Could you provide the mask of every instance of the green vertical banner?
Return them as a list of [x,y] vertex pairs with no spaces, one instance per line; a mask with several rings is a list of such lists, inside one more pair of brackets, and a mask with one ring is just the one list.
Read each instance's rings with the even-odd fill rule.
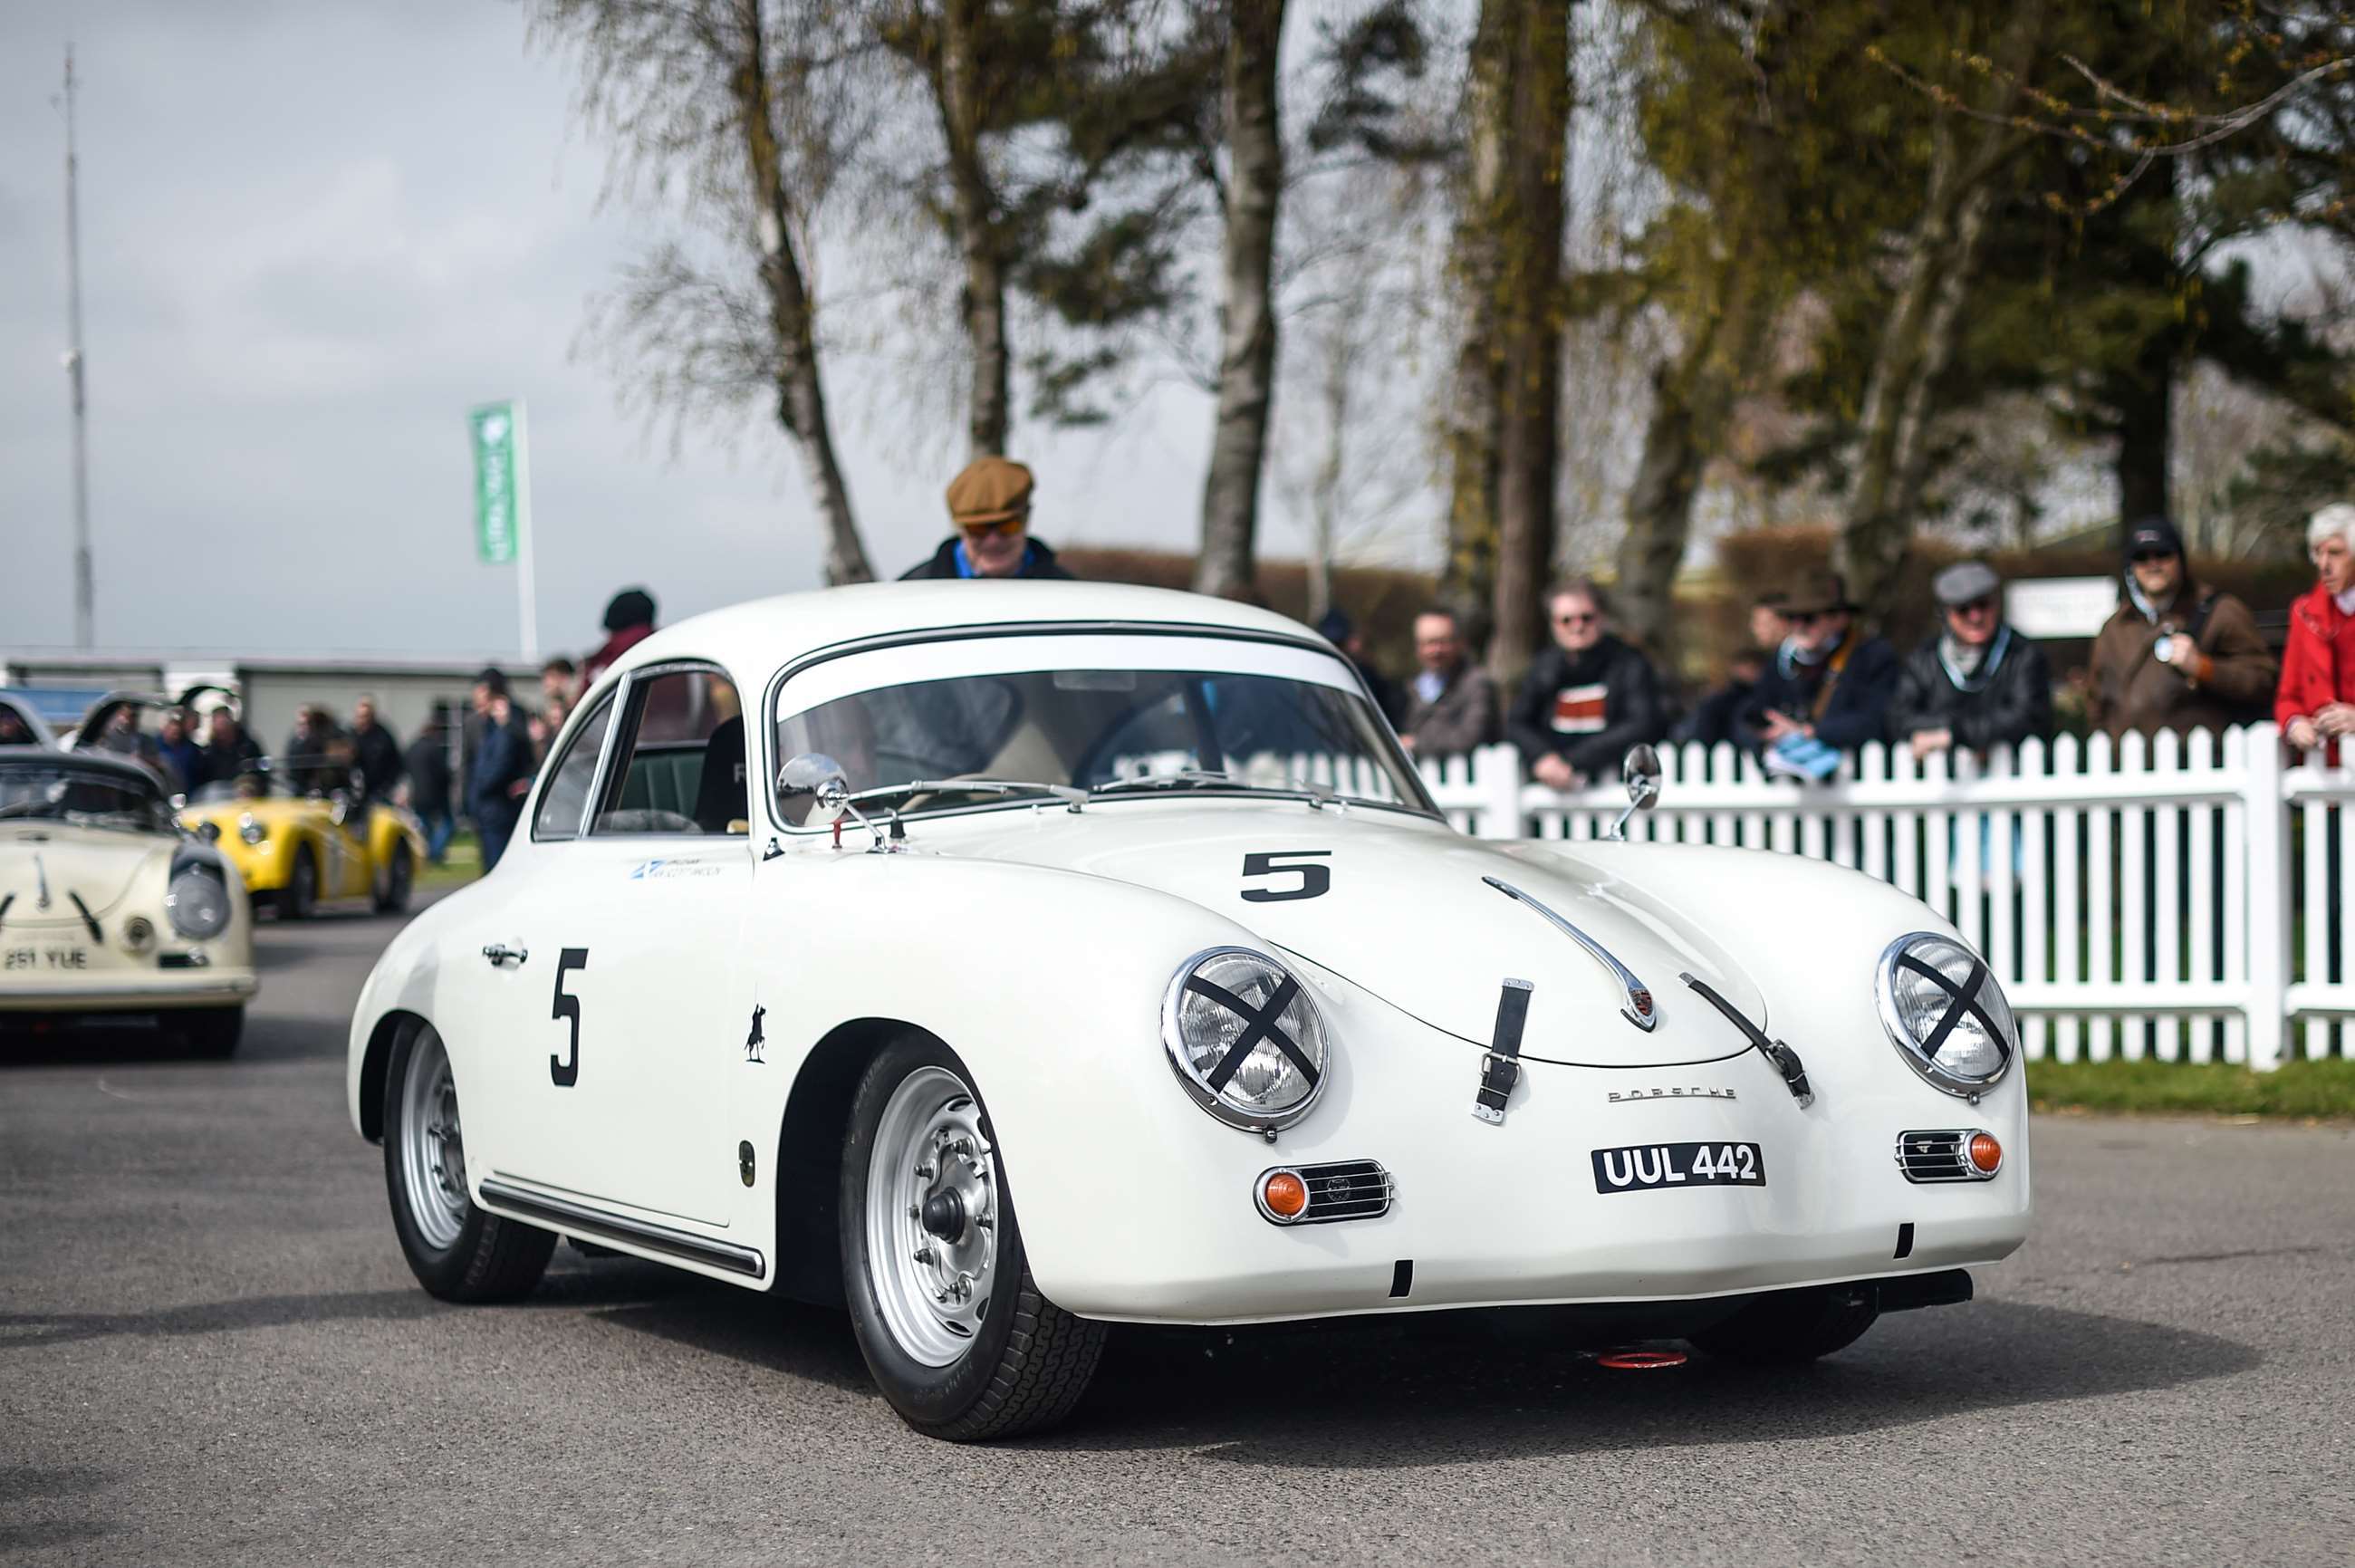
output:
[[518,546],[519,481],[522,435],[517,405],[510,401],[483,405],[469,411],[475,475],[475,517],[479,560],[487,564],[506,564],[516,560]]

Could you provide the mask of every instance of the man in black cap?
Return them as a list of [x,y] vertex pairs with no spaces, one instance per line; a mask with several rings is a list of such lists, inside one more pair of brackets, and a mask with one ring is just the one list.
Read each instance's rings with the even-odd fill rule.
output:
[[587,658],[581,673],[581,689],[588,689],[628,649],[654,634],[657,609],[651,594],[642,587],[632,587],[615,594],[607,606],[602,624],[609,635],[605,642]]
[[1795,737],[1816,740],[1834,751],[1852,751],[1885,737],[1886,714],[1898,678],[1899,660],[1884,639],[1863,636],[1855,625],[1856,606],[1848,600],[1843,578],[1835,571],[1806,572],[1783,599],[1778,609],[1793,629],[1753,690],[1743,719],[1755,743],[1771,749]]
[[1944,631],[1911,654],[1901,672],[1889,719],[1892,737],[1910,745],[1914,760],[1958,747],[1978,752],[2053,733],[2050,667],[2042,649],[2002,622],[2000,576],[1983,561],[1965,561],[1944,569],[1933,581],[1933,592],[1941,609]]
[[1317,624],[1317,631],[1343,653],[1365,682],[1380,711],[1395,728],[1402,724],[1406,707],[1400,687],[1382,674],[1370,658],[1363,635],[1356,627],[1350,617],[1337,606],[1328,609]]
[[947,488],[946,499],[954,532],[926,560],[901,575],[901,580],[1010,578],[1070,580],[1073,574],[1058,563],[1052,548],[1028,534],[1034,476],[1026,465],[999,456],[986,455],[967,464]]
[[2131,525],[2124,534],[2121,604],[2098,635],[2091,657],[2088,715],[2090,724],[2116,737],[2131,730],[2152,735],[2160,730],[2222,731],[2228,725],[2266,717],[2279,670],[2243,603],[2196,580],[2189,567],[2180,534],[2168,518],[2151,516]]

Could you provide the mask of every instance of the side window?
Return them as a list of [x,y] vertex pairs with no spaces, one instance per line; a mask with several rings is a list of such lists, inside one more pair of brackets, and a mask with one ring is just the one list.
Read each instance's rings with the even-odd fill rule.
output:
[[536,840],[568,839],[577,837],[613,706],[610,698],[602,700],[575,733],[551,775],[533,825],[532,835]]
[[692,668],[667,670],[632,680],[630,710],[613,775],[591,831],[596,834],[742,834],[748,831],[745,730],[734,685],[713,670]]

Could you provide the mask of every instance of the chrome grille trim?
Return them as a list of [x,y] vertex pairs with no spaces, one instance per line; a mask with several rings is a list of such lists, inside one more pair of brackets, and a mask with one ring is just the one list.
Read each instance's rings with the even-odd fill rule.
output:
[[[1308,1194],[1307,1207],[1289,1221],[1261,1211],[1273,1222],[1285,1227],[1376,1218],[1388,1212],[1395,1197],[1396,1184],[1387,1169],[1376,1160],[1358,1160],[1279,1168],[1295,1172],[1301,1179]],[[1268,1173],[1263,1173],[1259,1182],[1264,1184]]]
[[1966,1150],[1968,1140],[1981,1129],[1935,1129],[1901,1132],[1894,1144],[1894,1160],[1908,1181],[1920,1184],[1990,1180],[1995,1173],[1980,1173],[1970,1163]]

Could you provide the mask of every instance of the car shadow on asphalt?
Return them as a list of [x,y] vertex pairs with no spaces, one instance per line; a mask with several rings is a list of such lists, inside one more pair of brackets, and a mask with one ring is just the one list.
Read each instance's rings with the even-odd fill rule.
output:
[[[1545,1310],[1412,1315],[1218,1330],[1114,1327],[1091,1391],[1066,1425],[1020,1445],[1054,1450],[1125,1452],[1178,1446],[1257,1467],[1377,1467],[1551,1453],[1657,1448],[1865,1434],[1968,1413],[2158,1390],[2248,1371],[2264,1360],[2254,1347],[2211,1334],[2064,1308],[1985,1298],[1967,1306],[1889,1316],[1851,1349],[1798,1369],[1757,1369],[1694,1353],[1684,1366],[1644,1372],[1606,1370]],[[544,1285],[534,1304],[579,1306],[605,1321],[709,1353],[859,1392],[874,1390],[842,1311],[777,1301],[649,1265],[602,1261]]]
[[617,1257],[562,1267],[567,1249],[530,1299],[531,1306],[569,1307],[585,1311],[596,1319],[697,1350],[846,1390],[872,1393],[874,1388],[843,1312],[766,1294],[752,1293],[650,1263]]
[[1616,1371],[1549,1332],[1544,1311],[1446,1315],[1234,1332],[1133,1329],[1115,1334],[1089,1395],[1066,1428],[1033,1441],[1050,1449],[1123,1451],[1177,1445],[1259,1467],[1379,1467],[1516,1456],[1650,1449],[1860,1435],[1976,1412],[2150,1391],[2247,1371],[2264,1359],[2256,1349],[2222,1337],[2117,1317],[1998,1300],[1886,1317],[1851,1349],[1800,1368],[1755,1368],[1696,1353],[1681,1367]]
[[179,1337],[331,1321],[409,1319],[458,1310],[416,1289],[265,1296],[177,1306],[142,1312],[111,1313],[0,1312],[0,1354],[75,1341],[118,1337]]

